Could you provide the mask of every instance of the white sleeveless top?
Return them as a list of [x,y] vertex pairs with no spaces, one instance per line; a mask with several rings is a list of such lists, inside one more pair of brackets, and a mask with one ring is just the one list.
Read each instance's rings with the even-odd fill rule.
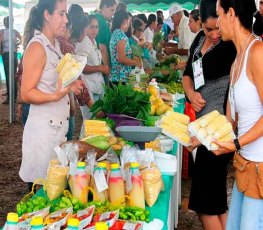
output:
[[[247,63],[249,51],[251,47],[257,39],[254,39],[251,43],[247,49],[245,54],[244,61],[240,76],[238,80],[234,86],[235,110],[238,114],[238,136],[240,137],[251,129],[260,118],[263,114],[263,105],[260,99],[259,95],[255,86],[249,79],[246,72]],[[256,140],[242,147],[241,154],[243,157],[251,161],[258,162],[263,162],[263,137],[261,137]]]

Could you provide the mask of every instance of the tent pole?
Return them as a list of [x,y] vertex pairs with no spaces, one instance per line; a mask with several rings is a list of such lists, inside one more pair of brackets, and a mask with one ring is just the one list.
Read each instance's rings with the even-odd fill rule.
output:
[[11,123],[15,121],[15,98],[14,99],[15,91],[15,85],[14,66],[14,50],[13,35],[13,4],[12,0],[9,0],[9,43],[9,123]]

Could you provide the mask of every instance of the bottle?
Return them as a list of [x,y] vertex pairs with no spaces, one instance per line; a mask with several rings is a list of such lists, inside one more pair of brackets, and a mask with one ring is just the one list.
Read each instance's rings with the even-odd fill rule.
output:
[[19,229],[18,224],[18,215],[19,214],[15,213],[9,212],[11,213],[8,213],[7,217],[7,221],[4,229],[9,230],[17,230]]
[[110,173],[108,185],[109,185],[109,194],[110,202],[113,203],[115,204],[113,205],[120,205],[125,203],[125,197],[124,182],[123,178],[121,174],[120,168],[118,163],[114,163],[112,164],[111,165],[111,171]]
[[69,218],[67,222],[67,229],[72,230],[78,230],[80,222],[79,219],[75,218]]
[[157,84],[156,79],[152,79],[150,83],[149,81],[148,91],[150,94],[157,98],[159,97],[160,93],[159,87],[158,86],[158,82]]
[[[103,202],[108,201],[109,197],[109,193],[108,189],[105,190],[99,193],[97,189],[96,184],[94,178],[94,176],[91,180],[91,186],[93,189],[95,194],[92,195],[94,195],[93,200],[99,201]],[[94,174],[97,171],[103,171],[105,176],[105,180],[107,181],[107,172],[106,163],[104,162],[100,162],[96,165],[98,166],[94,169]]]
[[130,206],[139,207],[145,209],[145,196],[144,191],[143,180],[141,174],[139,170],[139,163],[137,162],[131,162],[130,165],[131,175],[132,189],[129,193],[128,195],[129,195],[128,205]]
[[77,165],[77,169],[75,173],[75,175],[71,175],[69,180],[69,184],[72,194],[75,198],[79,200],[83,203],[87,203],[88,193],[88,187],[90,178],[86,171],[86,163],[84,162],[78,162]]
[[44,229],[43,222],[43,217],[41,216],[37,216],[33,217],[30,223],[31,227],[31,229],[40,230]]
[[108,230],[109,228],[106,222],[97,222],[95,225],[95,230]]

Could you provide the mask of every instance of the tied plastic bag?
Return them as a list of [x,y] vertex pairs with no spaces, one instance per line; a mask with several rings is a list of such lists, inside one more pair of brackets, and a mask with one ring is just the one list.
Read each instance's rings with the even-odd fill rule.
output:
[[44,188],[50,200],[54,200],[55,199],[61,195],[65,189],[67,185],[67,179],[69,171],[69,167],[67,166],[62,166],[59,162],[58,160],[52,160],[49,165],[47,172],[47,175]]
[[135,153],[135,157],[137,161],[140,165],[140,172],[142,176],[144,187],[144,191],[146,204],[150,207],[154,205],[158,198],[159,194],[163,187],[162,175],[160,170],[154,161],[154,153],[151,149],[147,149],[144,151],[138,151]]

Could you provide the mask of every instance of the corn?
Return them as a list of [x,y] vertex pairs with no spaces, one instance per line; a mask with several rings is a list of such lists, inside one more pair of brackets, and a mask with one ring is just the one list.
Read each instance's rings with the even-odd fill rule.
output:
[[208,134],[207,133],[206,129],[204,128],[200,128],[199,130],[198,128],[197,135],[201,138],[206,138]]
[[172,126],[167,124],[163,124],[162,127],[164,130],[177,138],[182,141],[186,143],[190,143],[190,137],[187,132],[183,132],[180,130]]
[[108,127],[107,123],[105,121],[95,120],[84,120],[84,124],[87,125],[91,125],[96,126],[97,125],[101,127],[103,126],[104,127]]
[[68,53],[64,55],[64,56],[60,61],[57,66],[57,68],[56,68],[58,73],[60,73],[60,72],[63,68],[65,63],[69,60],[71,59],[71,54]]
[[178,113],[171,111],[167,111],[165,114],[165,116],[169,117],[176,120],[177,121],[184,124],[188,125],[190,122],[190,118],[186,115]]
[[205,115],[198,120],[200,120],[199,122],[201,127],[206,127],[206,126],[220,115],[218,111],[216,110],[213,111]]
[[232,132],[232,125],[228,122],[224,124],[214,133],[214,138],[217,139],[223,138],[225,136]]
[[162,121],[162,124],[165,124],[174,128],[175,129],[181,130],[183,132],[187,132],[188,130],[188,129],[187,125],[184,124],[177,121],[170,119],[172,118],[167,117],[163,117],[161,121]]
[[192,122],[188,125],[188,129],[191,130],[195,131],[193,132],[197,132],[197,131],[200,127],[199,120],[195,120],[197,121]]
[[207,133],[211,135],[212,134],[218,130],[222,125],[225,125],[223,124],[227,122],[227,121],[226,117],[222,115],[218,116],[214,121],[215,122],[212,122],[206,127],[207,131]]
[[233,140],[233,135],[234,134],[230,133],[225,136],[219,139],[219,141],[224,142],[225,141],[229,141]]
[[59,78],[61,78],[62,80],[66,77],[65,76],[69,74],[73,68],[73,65],[71,61],[67,61],[69,62],[66,62],[59,74]]
[[208,146],[211,145],[211,144],[213,137],[212,135],[209,135],[205,138],[204,143],[204,144]]

